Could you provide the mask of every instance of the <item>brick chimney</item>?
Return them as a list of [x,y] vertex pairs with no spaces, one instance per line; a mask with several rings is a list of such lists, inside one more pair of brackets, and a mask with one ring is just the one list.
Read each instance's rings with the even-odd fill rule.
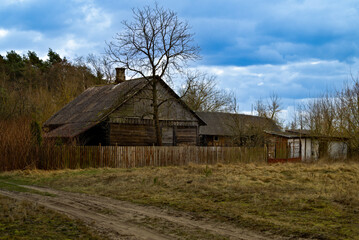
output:
[[116,72],[115,84],[116,84],[120,83],[125,82],[126,78],[125,80],[126,76],[125,78],[125,68],[115,68]]

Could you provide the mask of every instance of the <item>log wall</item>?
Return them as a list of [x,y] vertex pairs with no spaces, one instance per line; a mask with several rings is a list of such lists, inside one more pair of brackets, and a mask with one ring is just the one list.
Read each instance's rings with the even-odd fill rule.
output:
[[[203,135],[202,138],[202,144],[205,146],[221,146],[225,147],[236,146],[233,142],[233,137],[223,136],[217,136],[207,135]],[[217,137],[217,140],[214,138]]]
[[193,146],[197,145],[198,139],[197,131],[197,127],[177,127],[175,131],[176,140],[176,144],[177,146],[186,145],[193,145]]
[[155,131],[154,127],[149,125],[141,125],[121,124],[110,124],[110,145],[129,146],[151,146],[156,144],[156,140]]
[[[144,125],[126,124],[110,123],[109,145],[128,146],[152,146],[156,144],[155,128],[151,125]],[[185,127],[181,126],[161,126],[163,144],[169,146],[196,146],[198,142],[198,126],[189,126]]]

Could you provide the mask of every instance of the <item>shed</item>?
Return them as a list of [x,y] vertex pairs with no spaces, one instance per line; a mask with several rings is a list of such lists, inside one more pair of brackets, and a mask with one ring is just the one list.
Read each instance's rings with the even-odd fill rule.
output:
[[322,157],[328,157],[332,159],[344,159],[347,157],[348,149],[347,138],[341,137],[335,137],[315,134],[308,130],[288,130],[284,131],[265,131],[268,135],[267,139],[268,153],[268,161],[271,162],[296,161],[315,161]]

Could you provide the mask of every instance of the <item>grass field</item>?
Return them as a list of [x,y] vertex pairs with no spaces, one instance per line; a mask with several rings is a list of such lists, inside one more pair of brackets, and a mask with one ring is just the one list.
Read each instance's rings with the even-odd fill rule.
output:
[[[0,239],[101,239],[89,231],[89,229],[79,222],[72,220],[65,216],[28,202],[24,201],[17,201],[0,195]],[[2,184],[0,188],[4,188]]]
[[100,195],[147,205],[153,205],[173,208],[183,211],[190,212],[196,217],[208,217],[219,221],[223,221],[261,231],[274,233],[295,238],[302,237],[322,239],[359,239],[359,163],[340,163],[322,164],[291,164],[257,165],[253,164],[204,166],[196,165],[177,167],[171,167],[128,169],[101,169],[9,172],[0,174],[0,182],[22,183],[49,186],[55,188],[69,191]]

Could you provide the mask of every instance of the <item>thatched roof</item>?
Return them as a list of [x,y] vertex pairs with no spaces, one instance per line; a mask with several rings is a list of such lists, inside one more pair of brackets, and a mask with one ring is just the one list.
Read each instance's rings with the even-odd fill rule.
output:
[[199,131],[200,135],[212,135],[231,136],[236,135],[236,131],[246,131],[254,128],[264,130],[268,130],[279,131],[279,127],[275,123],[275,122],[269,119],[261,117],[249,115],[241,114],[237,114],[218,112],[196,112],[197,115],[204,120],[208,124],[205,126],[201,126]]
[[141,78],[139,79],[130,80],[114,85],[109,85],[90,87],[59,111],[52,116],[44,123],[44,127],[53,126],[62,126],[50,132],[45,137],[71,137],[75,136],[97,124],[113,110],[125,102],[146,85],[147,83],[146,79]]

